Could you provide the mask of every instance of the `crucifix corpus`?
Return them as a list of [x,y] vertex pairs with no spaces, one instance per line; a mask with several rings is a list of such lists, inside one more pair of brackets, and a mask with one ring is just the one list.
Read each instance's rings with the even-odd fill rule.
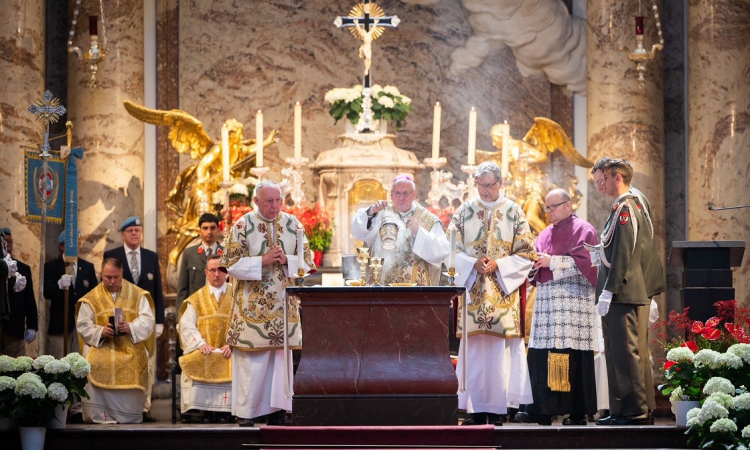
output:
[[374,125],[372,109],[370,68],[372,64],[372,42],[382,35],[386,26],[396,28],[401,20],[396,16],[386,16],[382,8],[369,0],[365,0],[352,8],[348,16],[337,16],[333,23],[339,28],[349,27],[353,36],[362,41],[359,51],[359,55],[364,61],[362,115],[356,127],[359,132],[366,129],[374,131]]

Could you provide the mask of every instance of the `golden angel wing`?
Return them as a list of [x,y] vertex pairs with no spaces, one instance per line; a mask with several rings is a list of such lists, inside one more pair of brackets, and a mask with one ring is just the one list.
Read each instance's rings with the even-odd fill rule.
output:
[[565,132],[560,125],[551,119],[536,116],[534,124],[523,139],[526,143],[535,146],[542,154],[551,153],[559,149],[567,159],[575,165],[588,168],[593,167],[594,163],[586,158],[577,151]]
[[202,122],[182,110],[160,110],[152,109],[124,100],[124,106],[128,113],[137,119],[151,124],[170,127],[168,137],[174,148],[181,154],[190,151],[191,159],[197,159],[204,155],[214,144],[213,140],[208,136],[203,127]]

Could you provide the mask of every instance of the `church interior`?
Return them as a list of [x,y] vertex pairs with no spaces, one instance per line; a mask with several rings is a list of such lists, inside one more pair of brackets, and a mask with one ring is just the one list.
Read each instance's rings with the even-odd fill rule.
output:
[[[485,160],[496,161],[510,177],[503,190],[528,202],[558,186],[573,194],[577,215],[602,232],[612,200],[598,192],[589,169],[603,156],[629,160],[636,170],[632,183],[650,199],[654,233],[667,275],[667,291],[656,298],[661,319],[682,308],[683,267],[670,259],[675,241],[747,242],[750,237],[750,125],[750,2],[744,0],[382,0],[377,3],[380,18],[377,34],[362,37],[351,22],[333,23],[363,5],[349,0],[201,1],[157,0],[2,0],[7,22],[0,23],[0,70],[6,81],[0,85],[0,165],[3,179],[0,200],[4,212],[0,227],[12,228],[17,258],[28,264],[36,278],[41,262],[58,256],[57,236],[65,228],[61,221],[45,224],[29,219],[24,152],[39,153],[46,129],[29,108],[49,90],[67,111],[47,131],[56,158],[70,129],[69,148],[83,147],[83,157],[77,161],[79,254],[99,268],[104,252],[121,244],[120,223],[132,216],[143,218],[143,247],[158,252],[167,307],[174,304],[179,251],[199,236],[194,226],[201,212],[226,212],[226,203],[251,207],[252,186],[262,179],[282,182],[289,205],[312,205],[328,217],[333,234],[320,268],[322,281],[343,282],[342,266],[357,249],[349,225],[355,209],[387,197],[393,175],[413,174],[420,203],[445,214],[474,192],[472,167]],[[373,122],[358,114],[359,125],[333,113],[338,90],[364,87],[393,94],[410,107],[404,116],[379,114]],[[750,306],[750,264],[745,256],[732,270],[733,297],[739,305]],[[588,438],[582,433],[555,443],[553,436],[540,437],[536,448],[573,448]],[[683,446],[681,432],[655,427],[654,442]],[[524,209],[542,230],[547,220],[540,207]],[[521,446],[523,433],[507,429],[506,438]],[[167,379],[166,361],[160,356],[160,379]],[[76,448],[48,434],[59,448]],[[36,343],[27,345],[30,356],[37,354]],[[244,440],[233,428],[231,442]],[[233,166],[223,173],[222,157]],[[91,55],[93,42],[98,45],[98,58]],[[194,436],[207,444],[210,434]],[[614,438],[624,448],[625,435]],[[246,194],[236,185],[250,185]]]

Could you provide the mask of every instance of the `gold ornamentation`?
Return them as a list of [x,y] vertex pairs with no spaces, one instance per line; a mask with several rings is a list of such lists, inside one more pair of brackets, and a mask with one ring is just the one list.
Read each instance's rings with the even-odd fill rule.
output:
[[556,392],[571,392],[571,387],[569,379],[569,354],[554,353],[551,350],[548,354],[548,377],[547,384],[551,391]]
[[[361,3],[354,6],[349,13],[349,17],[364,17],[366,7],[370,7],[369,15],[373,18],[385,17],[385,14],[382,8],[378,5],[374,3],[370,3],[366,5]],[[371,30],[371,39],[375,40],[381,36],[385,30],[385,28],[380,26],[374,26]],[[360,40],[364,40],[364,38],[356,27],[351,27],[349,30],[354,37]]]

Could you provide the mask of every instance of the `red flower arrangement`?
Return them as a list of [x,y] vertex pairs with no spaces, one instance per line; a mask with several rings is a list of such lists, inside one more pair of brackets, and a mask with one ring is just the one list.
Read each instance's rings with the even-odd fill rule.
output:
[[332,225],[328,213],[317,203],[313,203],[308,205],[297,205],[286,208],[286,212],[293,215],[300,221],[304,228],[309,244],[310,249],[325,252],[330,246],[332,235]]
[[443,223],[444,229],[447,229],[450,224],[456,208],[452,206],[449,206],[444,208],[437,206],[428,206],[426,209],[436,215],[440,220]]

